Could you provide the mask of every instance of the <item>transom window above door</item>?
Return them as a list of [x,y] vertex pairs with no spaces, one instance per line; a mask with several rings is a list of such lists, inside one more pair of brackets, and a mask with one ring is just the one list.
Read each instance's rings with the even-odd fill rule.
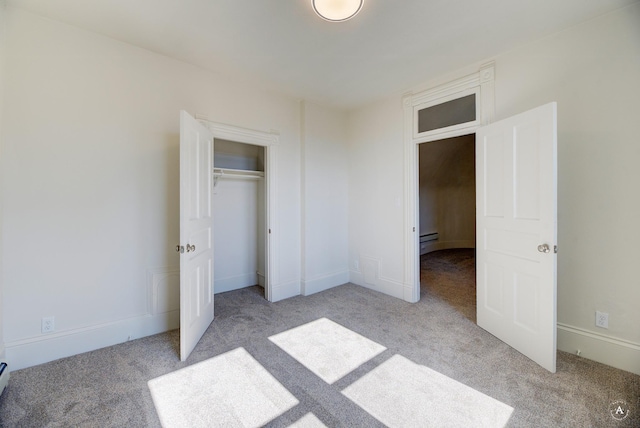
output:
[[421,137],[467,128],[479,126],[480,122],[479,115],[479,88],[472,88],[420,104],[414,106],[414,138]]

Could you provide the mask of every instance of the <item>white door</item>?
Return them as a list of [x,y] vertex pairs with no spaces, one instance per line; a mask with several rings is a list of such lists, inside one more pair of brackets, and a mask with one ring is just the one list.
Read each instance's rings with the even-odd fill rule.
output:
[[556,371],[556,260],[555,247],[557,240],[556,177],[557,173],[556,150],[556,104],[552,103],[480,128],[476,134],[477,202],[477,324],[551,372]]
[[180,359],[185,361],[200,339],[214,318],[213,261],[213,196],[212,192],[213,178],[213,134],[185,111],[181,111],[180,116],[180,293]]

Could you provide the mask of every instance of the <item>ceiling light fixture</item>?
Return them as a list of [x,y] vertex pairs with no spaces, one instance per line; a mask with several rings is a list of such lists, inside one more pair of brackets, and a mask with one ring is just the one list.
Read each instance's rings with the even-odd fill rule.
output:
[[312,5],[315,12],[322,18],[328,21],[335,22],[345,21],[355,16],[362,8],[364,0],[312,0]]

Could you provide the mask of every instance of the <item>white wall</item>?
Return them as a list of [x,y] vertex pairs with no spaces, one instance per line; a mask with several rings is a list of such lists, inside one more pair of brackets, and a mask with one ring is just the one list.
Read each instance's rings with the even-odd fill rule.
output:
[[302,197],[303,201],[302,226],[303,245],[302,284],[302,294],[307,295],[349,282],[347,255],[348,247],[348,189],[347,185],[348,177],[346,121],[345,113],[304,101],[301,105],[302,115]]
[[[4,91],[4,78],[3,80],[5,61],[5,32],[6,2],[2,0],[0,2],[0,99],[1,101]],[[5,356],[4,331],[3,291],[3,266],[2,253],[0,250],[0,360],[4,362]],[[0,165],[2,165],[3,154],[2,151],[2,140],[1,136],[3,131],[3,106],[0,101]],[[2,177],[0,177],[0,242],[2,242],[2,195]]]
[[[345,269],[351,281],[399,297],[403,296],[404,249],[403,112],[400,94],[356,110],[346,119],[341,113],[305,102],[301,129],[301,110],[298,101],[239,85],[198,68],[88,32],[8,8],[3,90],[0,165],[2,188],[2,316],[8,361],[18,368],[175,327],[176,312],[164,313],[171,303],[153,300],[152,284],[161,289],[173,287],[178,259],[174,251],[178,239],[178,111],[182,109],[240,127],[279,131],[276,216],[272,224],[279,243],[273,282],[281,297],[299,293],[302,274],[305,294],[343,282]],[[495,58],[497,119],[555,100],[559,107],[559,255],[558,290],[559,348],[573,352],[578,345],[585,356],[640,373],[639,286],[633,269],[640,237],[638,186],[640,153],[636,102],[640,97],[640,8],[637,4]],[[610,330],[594,328],[594,309],[610,312]],[[416,91],[478,70],[474,63],[465,70],[424,83]],[[39,331],[42,316],[56,316],[56,332],[45,336]]]
[[393,97],[352,112],[349,124],[349,243],[350,281],[354,283],[386,293],[399,298],[403,298],[403,221],[404,217],[403,206],[403,109],[400,97]]
[[[496,119],[501,119],[552,101],[558,101],[559,181],[558,218],[559,222],[558,293],[559,348],[572,353],[580,348],[584,356],[640,374],[640,286],[636,269],[640,236],[640,198],[636,197],[640,174],[640,146],[637,142],[640,131],[637,103],[640,97],[640,3],[630,6],[496,57]],[[393,199],[403,197],[403,147],[401,94],[355,111],[351,117],[350,172],[350,259],[354,261],[365,256],[374,259],[380,266],[380,277],[370,276],[371,283],[366,285],[401,297],[403,277],[403,214]],[[472,64],[466,69],[421,85],[417,90],[431,87],[478,70],[480,64]],[[608,330],[594,327],[594,313],[596,309],[610,313]],[[351,280],[362,284],[362,275],[354,273]]]
[[[5,116],[2,131],[2,200],[4,207],[2,246],[5,336],[8,359],[18,368],[177,327],[177,315],[174,303],[167,301],[176,282],[179,205],[179,109],[201,114],[218,122],[254,129],[279,131],[276,216],[273,220],[279,263],[273,271],[275,294],[281,298],[300,292],[300,114],[298,101],[239,85],[190,65],[10,7],[7,16],[7,46],[3,104]],[[41,334],[41,317],[55,315],[55,333]]]
[[458,137],[424,143],[419,145],[419,193],[420,235],[436,232],[440,235],[438,240],[421,243],[420,248],[421,254],[443,249],[458,248],[475,248],[475,139],[473,135]]
[[[640,3],[556,35],[498,58],[496,69],[496,115],[499,119],[553,100],[558,101],[558,321],[560,325],[558,343],[561,349],[571,352],[581,349],[583,356],[612,364],[640,373],[640,283],[636,269],[640,236],[640,200],[637,196],[640,179],[640,126],[638,104],[640,97]],[[610,313],[608,330],[595,327],[595,310]]]

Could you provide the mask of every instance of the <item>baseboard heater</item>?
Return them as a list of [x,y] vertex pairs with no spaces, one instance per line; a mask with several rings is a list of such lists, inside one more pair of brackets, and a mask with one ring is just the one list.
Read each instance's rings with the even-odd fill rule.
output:
[[8,366],[6,363],[2,362],[1,364],[0,362],[0,395],[1,395],[8,384],[9,378],[10,377],[9,373]]
[[420,241],[421,243],[438,240],[439,239],[439,235],[438,232],[434,232],[432,233],[424,234],[420,236]]

